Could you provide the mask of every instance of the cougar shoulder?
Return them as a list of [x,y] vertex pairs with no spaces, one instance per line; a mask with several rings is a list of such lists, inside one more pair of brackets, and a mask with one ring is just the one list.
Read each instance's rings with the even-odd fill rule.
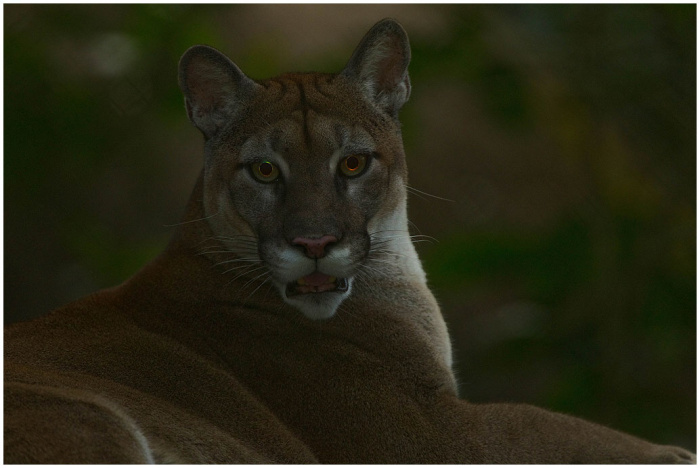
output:
[[204,166],[187,207],[185,217],[163,253],[122,285],[76,301],[36,321],[5,328],[5,463],[273,463],[487,463],[524,463],[694,461],[694,456],[681,449],[661,447],[579,420],[520,405],[471,405],[457,397],[447,329],[408,233],[406,207],[407,170],[397,114],[410,95],[408,38],[396,21],[383,20],[367,33],[340,74],[294,73],[258,82],[248,77],[228,58],[208,46],[195,46],[184,53],[178,70],[188,117],[204,136]]

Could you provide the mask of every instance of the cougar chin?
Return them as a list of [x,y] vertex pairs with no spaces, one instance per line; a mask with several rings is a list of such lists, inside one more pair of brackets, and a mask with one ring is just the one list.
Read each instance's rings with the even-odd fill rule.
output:
[[[298,282],[295,284],[283,284],[278,286],[281,294],[285,302],[298,310],[306,317],[311,320],[326,320],[332,318],[341,304],[352,293],[352,288],[353,278],[340,278],[334,280],[335,285],[332,289],[315,292],[313,291],[300,293]],[[308,286],[301,285],[301,288],[308,289]]]

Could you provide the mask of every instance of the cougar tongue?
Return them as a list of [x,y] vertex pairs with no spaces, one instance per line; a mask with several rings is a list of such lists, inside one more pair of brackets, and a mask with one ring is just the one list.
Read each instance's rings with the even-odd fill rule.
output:
[[317,287],[326,284],[335,282],[336,278],[319,272],[315,272],[311,274],[301,278],[296,282],[301,285],[315,286]]

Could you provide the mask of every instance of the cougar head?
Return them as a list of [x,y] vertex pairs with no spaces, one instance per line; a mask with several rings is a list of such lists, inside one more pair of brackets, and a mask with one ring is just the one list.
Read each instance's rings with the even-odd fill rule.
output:
[[336,75],[311,73],[286,74],[257,82],[246,76],[230,59],[208,46],[193,46],[183,55],[179,67],[179,81],[189,118],[205,137],[205,151],[203,206],[212,231],[228,251],[257,265],[249,277],[268,275],[284,300],[312,319],[332,318],[342,301],[351,294],[355,280],[364,273],[368,277],[383,272],[380,262],[370,266],[370,259],[389,253],[405,228],[405,161],[397,114],[411,92],[407,69],[411,56],[407,36],[399,24],[392,20],[382,20],[365,35],[342,72]]

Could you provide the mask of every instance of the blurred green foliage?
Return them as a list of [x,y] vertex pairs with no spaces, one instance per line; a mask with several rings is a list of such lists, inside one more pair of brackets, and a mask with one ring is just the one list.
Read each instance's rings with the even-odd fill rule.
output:
[[[567,86],[566,101],[548,112],[556,123],[551,130],[567,129],[560,136],[591,180],[585,201],[537,232],[501,224],[454,233],[429,250],[424,257],[429,278],[443,300],[449,322],[463,340],[456,343],[458,364],[466,396],[476,401],[510,400],[533,401],[654,438],[694,444],[696,378],[695,175],[695,6],[651,6],[647,7],[559,5],[544,7],[509,6],[467,10],[454,8],[456,19],[447,41],[414,45],[414,81],[451,78],[471,83],[490,117],[513,132],[531,131],[536,125],[538,86],[533,84],[532,67],[545,67]],[[517,31],[522,50],[531,56],[505,56],[483,41],[485,30],[495,25]],[[609,121],[622,130],[624,141],[602,134],[595,127]],[[488,305],[482,317],[464,320],[465,304],[472,303],[473,311],[481,309],[480,296]],[[643,159],[644,174],[633,159]],[[585,141],[593,133],[599,140]]]
[[[502,5],[382,6],[335,6],[304,9],[300,6],[142,5],[5,5],[5,323],[31,318],[96,289],[121,282],[162,249],[179,217],[200,166],[201,139],[187,122],[176,80],[177,59],[191,44],[208,43],[226,51],[251,77],[262,78],[292,69],[339,70],[363,32],[382,16],[394,16],[404,23],[411,37],[413,97],[401,115],[412,177],[424,190],[456,199],[455,203],[411,199],[411,218],[439,243],[419,247],[427,272],[451,328],[462,391],[472,401],[522,401],[576,414],[658,441],[695,448],[696,374],[696,179],[696,94],[695,5]],[[302,39],[323,26],[353,39],[342,48],[324,47],[324,39],[290,67],[288,42]],[[349,30],[342,25],[350,11],[368,19]],[[419,33],[421,22],[438,24]],[[315,26],[298,25],[303,18]]]

